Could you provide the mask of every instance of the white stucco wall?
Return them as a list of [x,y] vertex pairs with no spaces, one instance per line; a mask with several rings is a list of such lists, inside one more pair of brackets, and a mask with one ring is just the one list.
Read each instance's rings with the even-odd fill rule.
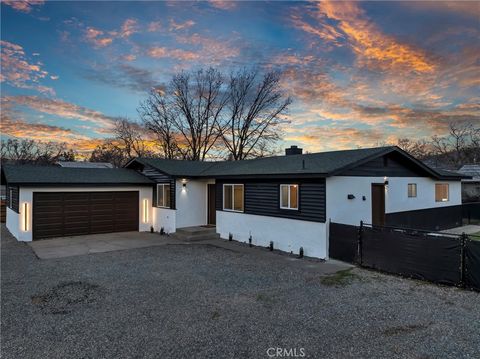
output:
[[153,207],[153,224],[155,232],[159,232],[163,226],[165,233],[174,233],[176,229],[176,210],[169,209],[165,208]]
[[[115,191],[139,191],[139,231],[149,231],[152,224],[153,213],[152,206],[152,188],[148,187],[143,187],[127,186],[125,187],[20,187],[19,192],[19,204],[20,214],[16,226],[12,219],[8,219],[8,211],[7,214],[7,221],[12,221],[12,225],[17,228],[17,235],[14,234],[15,229],[10,229],[11,233],[20,241],[32,241],[32,214],[33,192],[92,192]],[[22,219],[25,218],[23,211],[24,209],[24,203],[28,203],[28,230],[24,232]],[[148,216],[147,221],[145,221],[143,208],[143,200],[148,200]]]
[[326,224],[322,223],[289,219],[230,212],[222,211],[217,211],[217,231],[223,239],[228,239],[229,233],[233,233],[233,239],[237,241],[248,242],[249,236],[252,235],[252,244],[260,246],[268,246],[271,240],[274,242],[274,248],[284,251],[298,254],[300,247],[304,247],[304,255],[323,259],[327,257],[327,245]]
[[6,226],[7,228],[14,237],[18,239],[19,235],[20,228],[19,219],[19,214],[7,207],[6,210]]
[[176,180],[176,228],[204,225],[207,223],[207,184],[214,182],[207,180],[189,180],[184,188],[181,180]]
[[[433,208],[457,205],[461,205],[461,185],[460,181],[437,181],[429,178],[421,177],[389,177],[385,195],[385,212],[389,213],[422,209]],[[384,177],[373,177],[335,176],[327,178],[326,183],[326,192],[327,218],[334,222],[356,225],[362,220],[367,223],[371,223],[371,183],[384,183]],[[435,202],[435,183],[449,183],[449,201],[445,202]],[[408,198],[408,183],[417,183],[417,197]],[[356,198],[352,200],[347,199],[347,194],[353,194]],[[362,200],[362,196],[365,196],[366,200]]]

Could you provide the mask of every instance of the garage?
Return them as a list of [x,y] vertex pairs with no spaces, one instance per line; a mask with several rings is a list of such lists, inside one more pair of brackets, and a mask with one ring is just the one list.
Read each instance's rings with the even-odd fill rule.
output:
[[86,236],[84,235],[138,231],[150,231],[152,224],[153,181],[134,170],[122,168],[101,168],[13,165],[6,164],[1,169],[2,181],[7,187],[7,211],[6,225],[11,234],[20,241],[28,241],[60,237]]
[[120,192],[33,192],[33,240],[56,237],[130,231],[138,231],[139,221],[139,192],[130,191]]

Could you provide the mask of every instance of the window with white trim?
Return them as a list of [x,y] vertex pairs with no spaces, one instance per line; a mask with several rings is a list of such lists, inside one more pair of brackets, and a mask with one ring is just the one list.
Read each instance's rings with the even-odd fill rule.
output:
[[449,184],[447,183],[439,183],[435,184],[435,201],[438,202],[445,202],[449,201]]
[[162,207],[169,208],[171,207],[170,194],[170,184],[157,184],[157,207]]
[[244,188],[243,184],[223,184],[223,210],[227,211],[244,212]]
[[417,184],[415,183],[409,183],[408,186],[408,198],[417,197]]
[[298,210],[299,185],[295,184],[280,184],[280,209],[287,209]]

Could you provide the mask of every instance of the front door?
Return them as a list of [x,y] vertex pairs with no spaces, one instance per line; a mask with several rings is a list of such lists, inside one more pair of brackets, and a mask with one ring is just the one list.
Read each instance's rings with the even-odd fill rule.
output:
[[378,225],[382,226],[385,225],[385,188],[384,184],[372,184],[371,192],[372,194],[372,225]]
[[215,184],[208,184],[208,203],[207,205],[208,209],[207,220],[207,224],[212,225],[216,225],[216,217],[215,188]]

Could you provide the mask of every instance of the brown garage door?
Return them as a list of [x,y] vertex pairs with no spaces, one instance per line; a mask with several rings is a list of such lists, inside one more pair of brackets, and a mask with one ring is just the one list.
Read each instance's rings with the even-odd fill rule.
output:
[[139,214],[138,192],[38,192],[33,192],[33,240],[37,239],[67,236],[128,231],[137,231]]

